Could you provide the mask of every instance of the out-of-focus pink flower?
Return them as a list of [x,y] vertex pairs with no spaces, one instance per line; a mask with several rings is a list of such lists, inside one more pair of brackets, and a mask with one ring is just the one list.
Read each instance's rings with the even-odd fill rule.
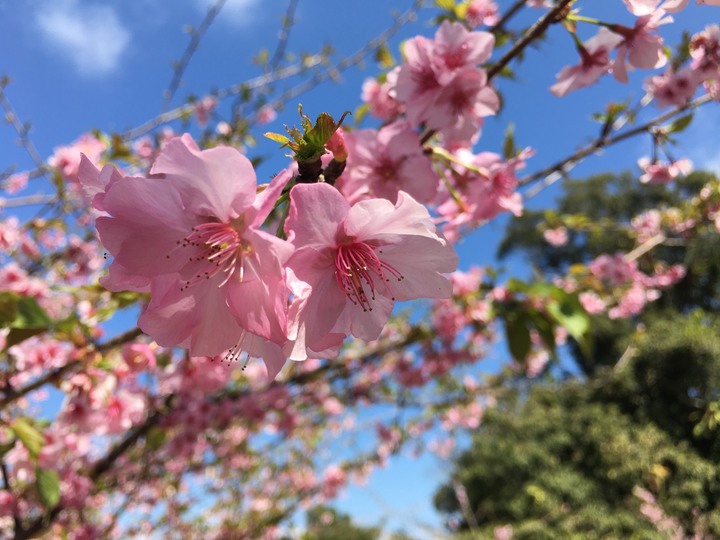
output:
[[690,0],[667,0],[660,5],[659,5],[663,0],[623,0],[630,12],[637,16],[644,16],[652,13],[656,11],[660,8],[669,13],[675,13],[680,11],[686,7]]
[[694,70],[686,67],[676,72],[669,68],[664,74],[652,76],[645,81],[644,86],[645,90],[651,94],[660,108],[671,106],[682,106],[688,103],[695,93],[699,82],[697,74]]
[[474,28],[481,25],[492,26],[496,24],[500,19],[498,15],[498,6],[493,0],[473,0],[467,5],[467,9],[465,17],[469,25]]
[[591,291],[587,291],[579,294],[579,299],[584,309],[590,314],[595,314],[602,313],[606,308],[606,303],[595,293]]
[[495,527],[493,532],[494,536],[494,540],[511,540],[513,537],[513,529],[512,525],[506,525],[502,526]]
[[651,69],[663,67],[667,62],[667,57],[663,48],[663,38],[653,33],[661,25],[672,22],[672,17],[665,17],[665,10],[659,9],[638,18],[634,27],[630,28],[622,25],[614,25],[611,30],[623,36],[624,40],[617,49],[617,56],[611,67],[615,79],[624,83],[628,81],[626,60],[632,66],[644,69]]
[[439,179],[432,166],[431,162],[422,150],[419,137],[406,121],[402,121],[385,126],[378,131],[369,129],[350,132],[345,136],[348,149],[348,160],[347,167],[343,175],[342,190],[350,202],[369,197],[383,197],[394,203],[397,199],[399,191],[405,191],[420,202],[430,202],[436,195]]
[[386,77],[384,82],[380,82],[375,79],[366,79],[363,84],[361,98],[368,106],[370,114],[385,121],[391,121],[404,111],[404,106],[395,98],[395,89],[397,82],[397,78],[400,67],[398,66],[389,72]]
[[26,173],[17,173],[10,176],[6,181],[4,185],[5,191],[10,194],[14,194],[20,191],[25,188],[27,184],[30,176]]
[[270,105],[265,105],[258,110],[256,118],[257,123],[261,125],[263,124],[267,124],[273,121],[277,118],[277,113],[274,107]]
[[443,229],[448,238],[453,241],[458,238],[462,227],[476,225],[495,216],[501,212],[508,211],[517,216],[522,214],[523,204],[521,195],[517,192],[518,182],[515,172],[525,166],[525,160],[533,154],[532,150],[526,149],[516,157],[506,161],[499,155],[491,152],[482,152],[476,155],[465,149],[460,149],[455,154],[459,161],[468,166],[454,165],[452,177],[454,181],[455,197],[447,191],[440,191],[438,212],[447,223]]
[[692,165],[691,161],[685,158],[671,162],[652,161],[646,157],[638,159],[638,165],[644,172],[640,179],[641,183],[660,184],[667,184],[679,176],[685,176],[692,172]]
[[693,70],[701,80],[716,79],[720,73],[720,26],[715,24],[707,26],[701,33],[693,35],[690,44],[690,53],[693,60],[691,66]]
[[217,99],[213,96],[206,96],[195,103],[194,108],[195,115],[199,125],[204,127],[208,123],[210,115],[213,112],[217,105]]
[[618,252],[612,256],[605,254],[599,256],[589,264],[589,268],[592,274],[599,279],[604,280],[613,285],[621,285],[632,281],[638,276],[637,261],[626,261],[622,253]]
[[339,491],[345,484],[347,480],[347,476],[344,470],[340,467],[336,465],[330,465],[324,472],[323,474],[321,487],[323,496],[329,499],[335,498]]
[[401,191],[395,205],[384,199],[365,200],[351,206],[337,190],[326,184],[296,185],[292,190],[290,211],[285,226],[289,239],[297,250],[287,263],[289,270],[288,278],[294,298],[290,308],[290,338],[296,341],[290,358],[323,357],[327,350],[334,354],[346,336],[351,334],[365,340],[373,340],[378,337],[388,319],[395,300],[402,301],[418,298],[448,298],[451,293],[451,282],[439,273],[453,271],[457,264],[457,257],[451,245],[438,234],[426,208]]
[[15,509],[16,503],[15,499],[11,492],[7,490],[0,490],[0,515],[1,517],[12,515]]
[[574,90],[592,85],[604,74],[610,70],[610,52],[623,41],[623,37],[602,26],[597,34],[584,43],[583,47],[579,48],[581,59],[580,65],[563,67],[556,77],[557,81],[554,85],[550,87],[550,91],[557,96],[563,96]]
[[470,32],[461,24],[444,21],[438,29],[434,41],[420,36],[406,41],[404,48],[405,62],[398,73],[396,97],[406,105],[407,118],[413,126],[424,124],[429,128],[439,131],[450,140],[462,139],[470,140],[482,123],[482,117],[495,114],[499,106],[498,96],[487,84],[486,72],[477,66],[489,58],[493,49],[494,37],[488,32]]
[[89,134],[85,134],[68,146],[59,147],[55,148],[54,153],[48,160],[48,164],[52,167],[58,170],[63,177],[73,182],[78,180],[78,175],[81,159],[81,155],[85,155],[94,165],[98,164],[101,156],[105,149],[105,144],[94,136]]
[[339,127],[332,135],[326,145],[326,149],[331,152],[335,161],[341,162],[346,161],[349,155],[345,138],[345,134],[342,128]]
[[661,222],[661,215],[659,211],[655,209],[651,209],[636,216],[631,221],[631,226],[636,233],[638,242],[644,242],[660,232]]
[[122,356],[130,371],[136,373],[154,369],[156,365],[156,359],[153,348],[149,345],[144,343],[128,343],[123,346],[122,351]]
[[557,247],[563,246],[568,242],[568,238],[567,229],[564,227],[557,227],[557,228],[545,230],[543,234],[544,239],[551,245]]

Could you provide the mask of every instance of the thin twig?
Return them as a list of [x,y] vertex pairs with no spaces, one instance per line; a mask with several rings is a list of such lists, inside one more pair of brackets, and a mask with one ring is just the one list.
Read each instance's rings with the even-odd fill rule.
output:
[[[166,416],[172,412],[177,401],[174,393],[164,397],[162,405],[151,410],[145,420],[127,432],[125,436],[91,466],[87,474],[89,479],[96,481],[112,469],[117,460],[132,448],[155,426]],[[355,357],[363,362],[381,358],[390,351],[405,347],[413,343],[418,343],[432,337],[428,330],[421,327],[415,327],[403,339],[397,340],[390,339],[381,341],[364,354]],[[345,375],[353,374],[348,361],[350,354],[344,361],[332,362],[312,372],[298,373],[286,382],[275,382],[270,386],[303,386],[320,376],[327,378],[328,374]],[[15,540],[25,540],[35,537],[49,528],[63,508],[62,502],[46,514],[37,518],[23,530],[21,534],[16,533]],[[248,396],[253,390],[233,391],[222,390],[210,399],[217,400],[227,398],[238,399]],[[100,347],[109,347],[120,342],[121,335]]]
[[516,13],[520,11],[526,4],[526,0],[517,0],[515,4],[506,12],[496,24],[488,29],[489,32],[494,33],[504,30],[504,27]]
[[189,64],[201,41],[214,20],[220,12],[225,4],[226,0],[217,0],[214,4],[208,8],[206,15],[198,28],[191,31],[191,38],[180,60],[174,65],[173,76],[164,97],[162,112],[166,112],[179,87],[183,76]]
[[625,140],[641,133],[648,132],[659,124],[668,120],[688,110],[701,106],[713,100],[710,95],[705,95],[685,105],[672,110],[657,117],[637,127],[611,137],[599,137],[591,143],[559,161],[541,170],[526,176],[519,180],[519,185],[524,186],[543,178],[543,183],[527,193],[526,198],[532,197],[558,180],[562,175],[567,173],[585,158],[599,150]]
[[314,88],[329,79],[338,79],[342,72],[360,63],[368,56],[381,47],[408,22],[412,20],[417,12],[423,4],[423,0],[416,0],[408,10],[395,18],[393,24],[353,54],[342,59],[333,66],[327,68],[318,73],[309,80],[289,89],[273,102],[273,106],[278,107],[285,103]]
[[[238,94],[244,91],[262,87],[267,85],[299,74],[322,63],[325,59],[320,54],[306,58],[302,61],[272,73],[256,77],[220,90],[214,94],[217,99],[221,99]],[[183,117],[194,109],[194,105],[187,104],[172,109],[153,118],[136,127],[130,129],[121,134],[121,138],[125,141],[131,140],[146,134],[161,126]]]
[[623,260],[627,262],[634,261],[657,246],[664,243],[667,238],[664,233],[658,233],[638,246],[630,252],[623,256]]
[[560,0],[556,5],[530,27],[516,43],[495,63],[487,70],[487,75],[488,81],[501,72],[503,68],[527,47],[531,43],[543,33],[554,22],[556,22],[559,15],[573,0]]
[[45,173],[48,169],[43,159],[35,146],[30,139],[29,134],[29,127],[19,119],[15,111],[4,90],[4,86],[0,83],[0,105],[4,112],[6,120],[12,124],[20,139],[21,144],[37,168]]
[[142,331],[138,328],[134,328],[98,346],[90,353],[82,358],[70,361],[64,365],[49,371],[25,386],[17,390],[11,390],[7,394],[0,402],[0,410],[1,410],[31,392],[38,389],[47,384],[57,381],[67,373],[83,365],[85,360],[91,355],[96,352],[102,353],[113,349],[142,335]]
[[298,0],[290,0],[285,14],[282,20],[282,27],[278,39],[277,45],[272,57],[267,66],[266,72],[273,72],[277,69],[285,54],[291,30],[295,23],[295,12],[298,4]]
[[38,194],[21,197],[18,197],[10,199],[0,199],[0,209],[45,204],[53,203],[57,201],[57,196],[49,194]]

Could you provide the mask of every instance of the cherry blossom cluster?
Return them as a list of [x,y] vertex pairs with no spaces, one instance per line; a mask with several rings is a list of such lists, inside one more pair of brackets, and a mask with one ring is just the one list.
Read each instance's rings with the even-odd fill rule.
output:
[[[567,341],[582,343],[585,331],[564,319],[560,303],[587,327],[591,316],[635,319],[646,305],[684,278],[685,267],[663,263],[654,250],[666,242],[698,242],[720,231],[720,186],[713,180],[683,207],[648,209],[623,226],[636,247],[628,253],[607,253],[549,282],[502,281],[491,269],[458,271],[453,242],[503,212],[519,215],[523,208],[520,174],[534,151],[507,145],[502,154],[477,148],[484,120],[498,112],[500,86],[490,67],[497,38],[478,27],[507,24],[496,1],[456,2],[432,37],[417,36],[405,42],[401,64],[363,84],[364,108],[382,124],[371,129],[338,128],[321,141],[319,155],[301,155],[265,185],[250,163],[241,123],[224,117],[222,100],[214,95],[191,101],[183,129],[167,126],[132,140],[95,131],[56,149],[46,164],[57,190],[55,207],[24,222],[7,213],[0,222],[0,294],[6,326],[0,332],[4,361],[0,376],[0,456],[5,473],[0,491],[0,532],[78,539],[163,536],[277,538],[297,508],[334,500],[350,482],[361,483],[398,453],[452,455],[460,432],[476,430],[506,381],[542,376]],[[714,100],[718,89],[718,26],[712,25],[691,37],[686,58],[668,58],[660,31],[688,1],[626,0],[625,4],[637,20],[630,26],[600,22],[599,34],[582,44],[574,37],[582,64],[562,71],[553,91],[559,95],[593,83],[606,72],[625,82],[631,69],[667,69],[644,86],[659,107],[684,107],[701,88]],[[665,184],[691,172],[688,159],[674,159],[664,147],[679,126],[652,126],[653,156],[640,161],[642,183]],[[550,249],[559,248],[587,230],[562,216],[540,226]],[[478,375],[478,363],[500,353],[494,345],[504,329],[512,358],[491,382]],[[126,308],[139,315],[139,327],[107,340],[104,323]],[[11,196],[30,187],[42,170],[4,175],[1,187]],[[252,114],[256,125],[274,122],[278,108],[263,101]],[[431,298],[408,315],[393,311],[395,301]],[[640,494],[648,518],[664,528],[660,507]],[[586,22],[569,10],[557,16],[567,28]],[[203,137],[179,136],[192,122],[204,131]],[[194,509],[210,505],[212,520],[199,519]],[[529,1],[529,7],[554,9],[553,2]],[[301,361],[278,375],[288,358]],[[503,527],[496,535],[510,538],[513,528]],[[668,160],[657,159],[657,146],[662,147]]]

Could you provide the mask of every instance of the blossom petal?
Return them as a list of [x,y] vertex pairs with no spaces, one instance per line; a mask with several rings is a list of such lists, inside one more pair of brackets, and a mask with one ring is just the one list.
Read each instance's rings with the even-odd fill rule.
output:
[[299,248],[305,246],[333,246],[335,242],[338,225],[345,217],[350,209],[350,205],[338,190],[327,184],[303,184],[294,186],[291,192],[291,201],[289,213],[285,226],[289,241]]
[[114,217],[98,217],[96,224],[102,243],[115,259],[131,273],[150,277],[160,274],[176,272],[186,262],[178,257],[167,258],[177,245],[191,230],[195,223],[185,211],[179,195],[171,183],[158,179],[149,179],[126,177],[112,183],[103,199],[103,208]]
[[213,216],[222,221],[228,221],[238,216],[250,207],[255,199],[256,185],[256,176],[251,162],[236,149],[222,146],[200,151],[190,136],[186,134],[181,137],[170,140],[162,150],[151,170],[151,174],[165,174],[177,188],[188,210],[195,214]]

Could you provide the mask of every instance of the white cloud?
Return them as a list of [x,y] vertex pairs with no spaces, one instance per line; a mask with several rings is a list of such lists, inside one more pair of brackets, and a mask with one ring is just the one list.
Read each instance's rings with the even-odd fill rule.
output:
[[44,2],[39,5],[35,14],[35,21],[47,44],[67,57],[81,74],[88,76],[99,76],[113,72],[117,67],[124,52],[130,41],[130,33],[119,20],[113,8],[109,6],[85,5],[76,0],[56,0],[52,2]]
[[[261,4],[260,0],[226,0],[218,18],[232,23],[238,26],[244,26],[254,21],[257,14],[261,12]],[[204,12],[213,5],[217,4],[217,0],[195,0],[196,5]]]
[[683,152],[691,159],[696,170],[708,170],[720,175],[720,149],[717,142],[718,126],[720,122],[720,111],[710,103],[699,108],[695,111],[693,120],[681,142],[680,149],[674,153],[679,154]]

